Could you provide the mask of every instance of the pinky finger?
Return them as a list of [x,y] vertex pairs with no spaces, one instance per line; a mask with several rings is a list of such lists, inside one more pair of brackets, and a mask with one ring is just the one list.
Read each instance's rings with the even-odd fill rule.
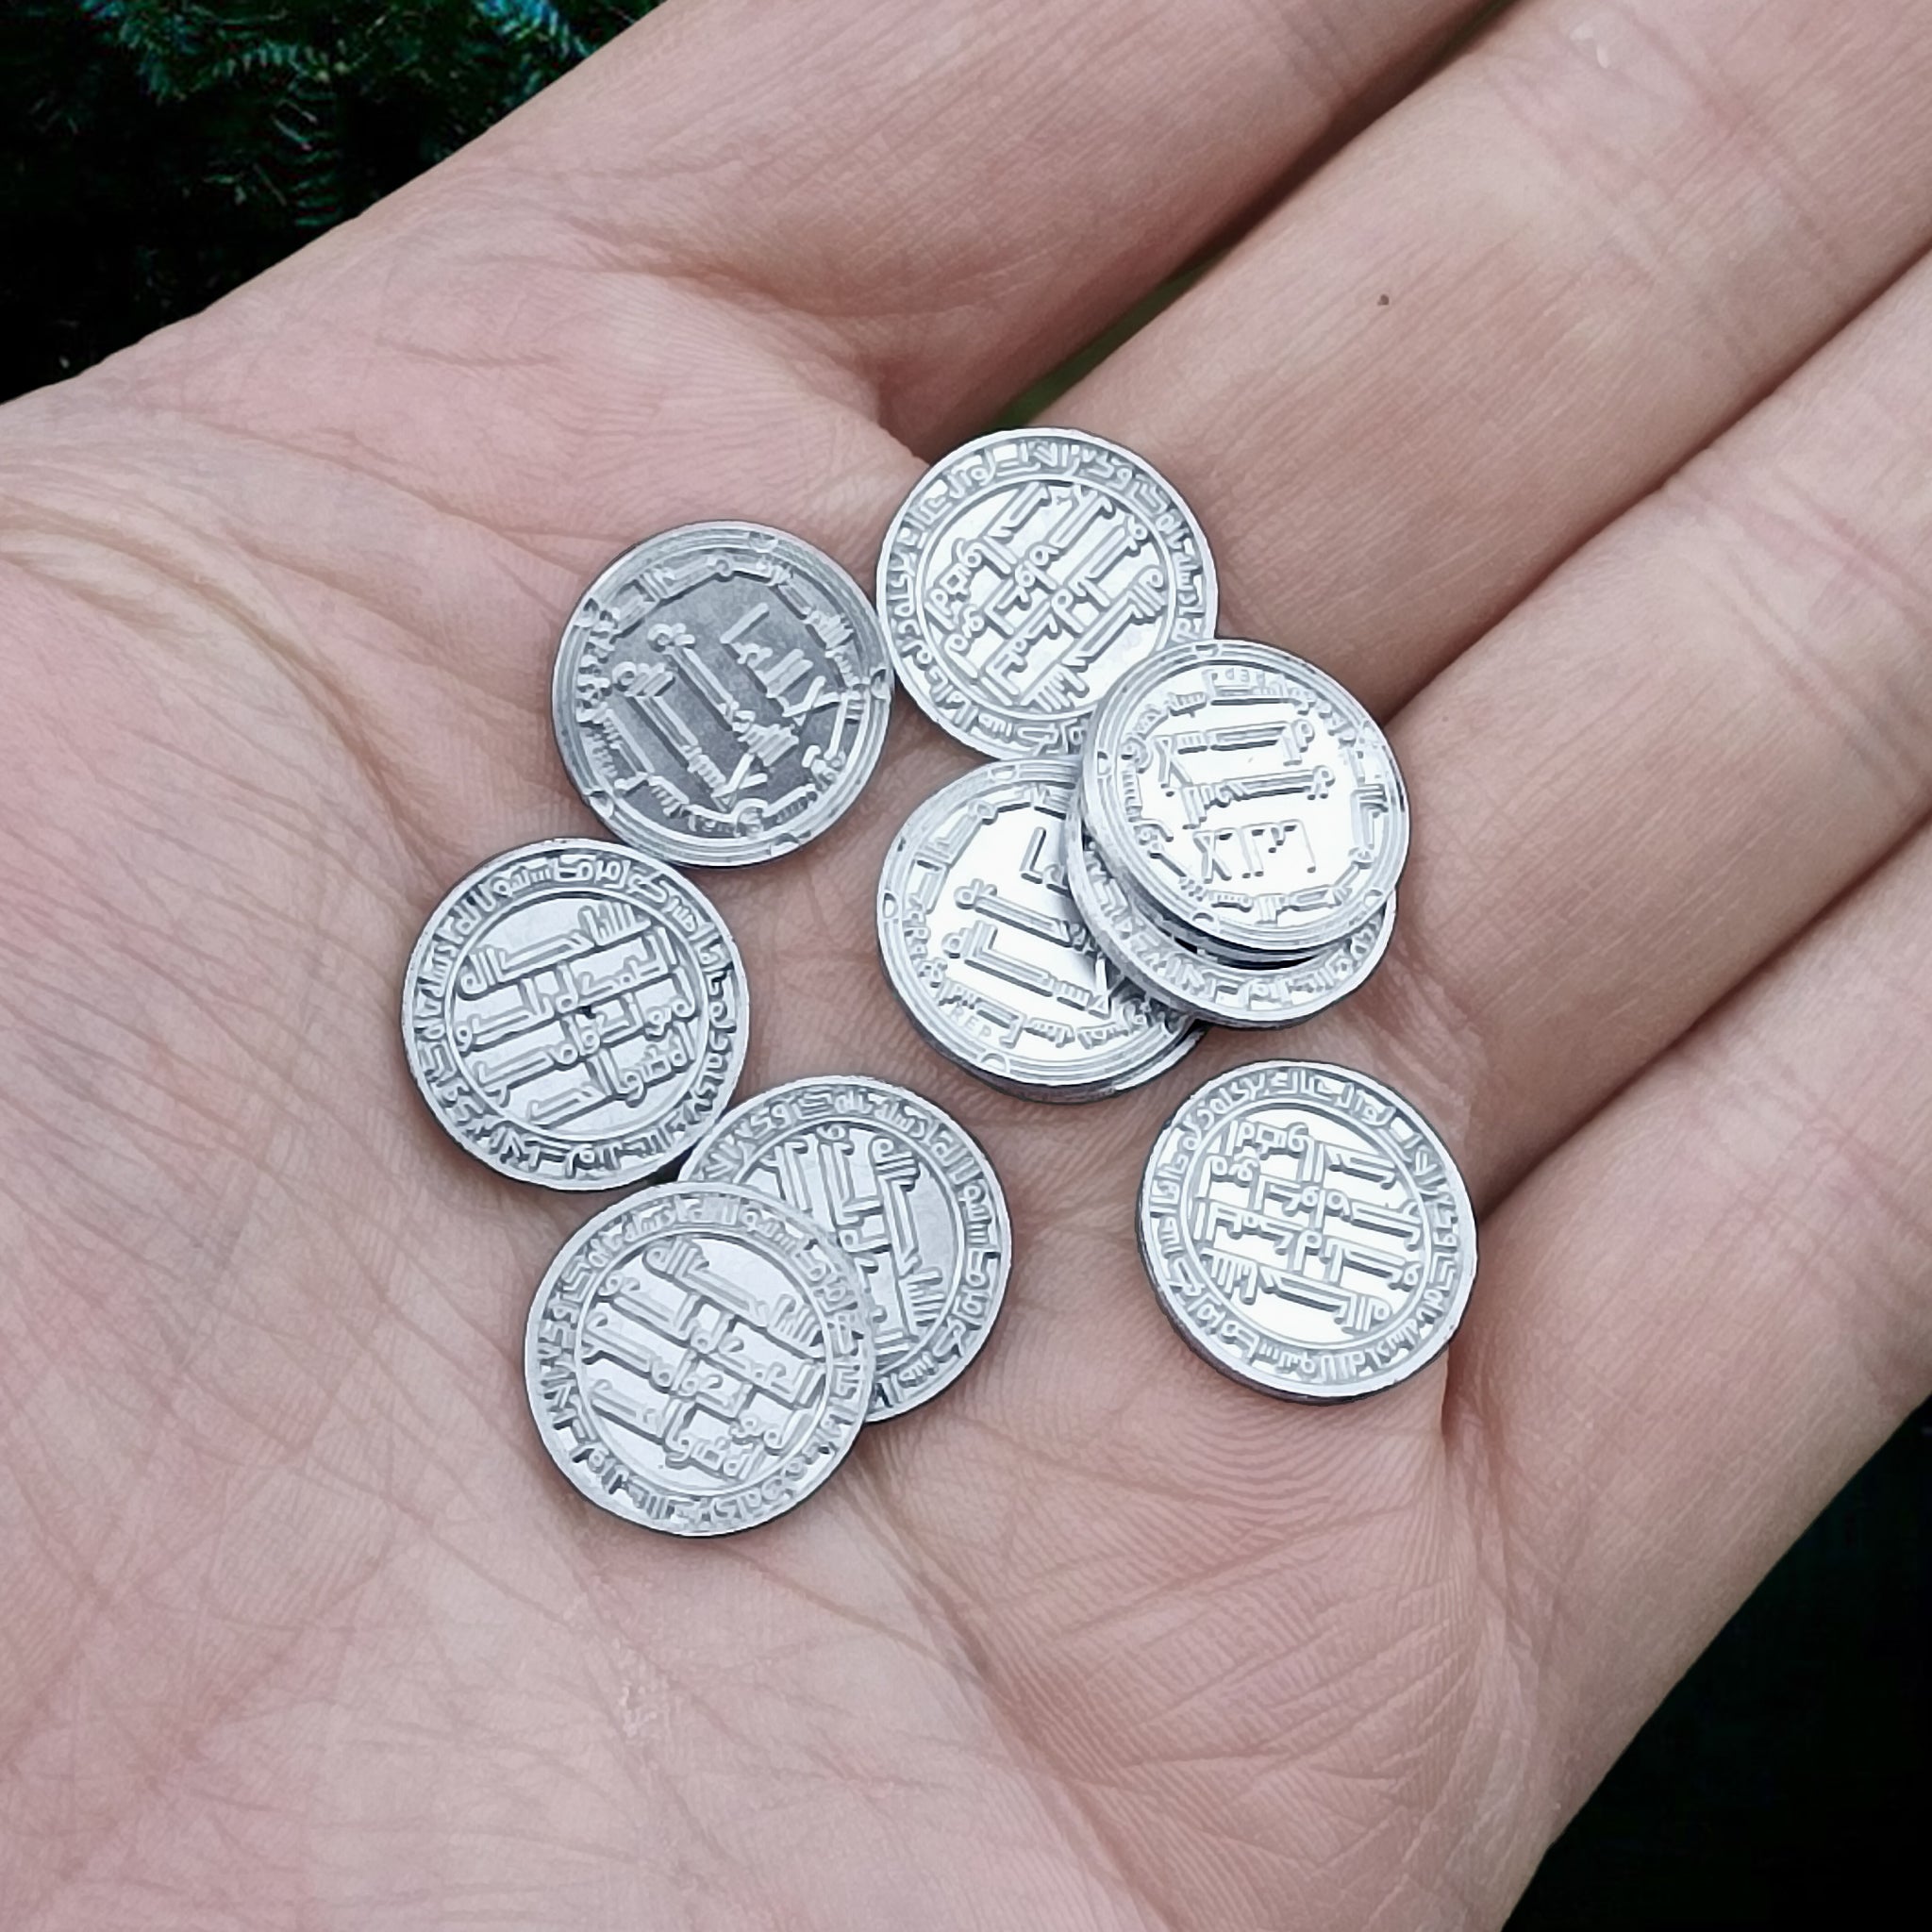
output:
[[1563,1807],[1578,1803],[1648,1711],[1787,1543],[1932,1386],[1932,831],[1930,827],[1528,1178],[1485,1227],[1487,1288],[1455,1364],[1450,1413],[1455,1441],[1492,1482],[1509,1565],[1506,1588],[1539,1661],[1538,1707],[1548,1712]]

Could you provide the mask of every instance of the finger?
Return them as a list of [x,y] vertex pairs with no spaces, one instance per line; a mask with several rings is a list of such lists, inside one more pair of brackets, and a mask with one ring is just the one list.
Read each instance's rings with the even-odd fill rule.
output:
[[[1699,469],[1699,486],[1749,532],[1791,515],[1787,474],[1836,499],[1805,554],[1780,525],[1757,542],[1711,536],[1717,518],[1687,487],[1618,526],[1395,724],[1417,806],[1417,842],[1394,958],[1363,996],[1283,1046],[1386,1072],[1441,1123],[1483,1193],[1659,1049],[1906,828],[1922,806],[1910,772],[1874,773],[1780,850],[1766,824],[1789,814],[1790,790],[1833,785],[1858,692],[1895,710],[1915,695],[1916,631],[1876,581],[1863,603],[1827,539],[1839,521],[1868,516],[1875,541],[1911,555],[1919,531],[1896,481],[1917,459],[1916,283],[1793,381],[1787,394],[1743,425]],[[1172,1344],[1158,1322],[1119,1306],[1119,1281],[1108,1280],[1083,1301],[1067,1287],[1014,1360],[1008,1407],[1061,1416],[1070,1438],[1103,1446],[1108,1471],[1151,1473],[1158,1432],[1117,1427],[1123,1390],[1085,1400],[1061,1385],[1101,1324],[1132,1389],[1177,1408],[1191,1398],[1155,1354]],[[1845,712],[1786,705],[1776,616],[1794,625],[1835,600],[1839,622],[1815,641],[1844,662]],[[1048,1187],[1126,1227],[1120,1190],[1017,1163],[1013,1174],[1032,1228],[1055,1221]],[[1143,1138],[1174,1088],[1255,1051],[1254,1041],[1218,1038],[1158,1092],[1123,1102],[1108,1120],[1133,1118]],[[1413,1412],[1394,1399],[1347,1422],[1356,1457],[1365,1437],[1403,1436]],[[1717,758],[1728,815],[1708,824],[1689,808]],[[1712,574],[1723,558],[1772,605],[1755,614]],[[1722,902],[1696,899],[1707,874],[1726,887]],[[1652,818],[1680,837],[1654,851]],[[1629,927],[1601,931],[1627,904]],[[1840,436],[1836,413],[1862,398]]]
[[[664,11],[460,158],[199,318],[74,385],[14,409],[8,453],[25,555],[47,575],[110,588],[150,633],[202,654],[269,655],[342,720],[423,856],[423,887],[482,851],[556,825],[560,774],[537,736],[500,728],[541,705],[546,653],[582,582],[639,534],[705,516],[746,517],[798,530],[863,573],[917,465],[874,416],[920,436],[1012,389],[1260,192],[1357,92],[1457,13],[1459,0],[1287,0],[991,6],[955,0],[912,11],[876,0],[841,0],[805,12],[720,2]],[[222,621],[210,624],[207,585],[222,586]]]
[[1065,400],[1066,417],[1144,449],[1181,481],[1203,514],[1222,570],[1224,631],[1272,638],[1337,672],[1378,709],[1391,707],[1509,607],[1563,556],[1734,418],[1897,274],[1932,236],[1932,42],[1910,0],[1776,0],[1743,10],[1707,0],[1536,0],[1358,140],[1214,273]]
[[[1932,687],[1920,614],[1898,592],[1932,564],[1924,443],[1932,424],[1932,272],[1916,273],[1653,502],[1621,521],[1394,721],[1418,814],[1397,954],[1362,996],[1282,1047],[1384,1071],[1439,1119],[1483,1195],[1637,1069],[1923,813],[1932,768]],[[924,1548],[971,1607],[977,1577],[1001,1575],[1001,1602],[977,1612],[1020,1679],[1022,1705],[1068,1714],[1043,1731],[1067,1774],[1099,1779],[1104,1759],[1259,1762],[1295,1666],[1373,1683],[1374,1657],[1414,1645],[1459,1697],[1451,1734],[1480,1738],[1511,1723],[1485,1701],[1516,1667],[1472,1668],[1482,1645],[1424,1526],[1397,1560],[1371,1549],[1391,1512],[1439,1526],[1440,1370],[1345,1415],[1256,1414],[1251,1430],[1133,1286],[1131,1181],[1158,1112],[1217,1061],[1253,1058],[1255,1041],[1221,1037],[1156,1094],[1120,1102],[1071,1151],[1003,1159],[1030,1259],[1001,1345],[942,1417],[874,1450]],[[1208,1818],[1261,1840],[1264,1817],[1318,1812],[1309,1791],[1399,1758],[1397,1739],[1359,1734],[1297,1759],[1294,1777],[1228,1789],[1203,1771],[1175,1789],[1150,1774],[1107,1787],[1129,1837],[1184,1866]],[[1458,1355],[1527,1324],[1526,1307],[1564,1251],[1499,1265],[1489,1234],[1484,1272]],[[1173,1679],[1112,1664],[1105,1711],[1080,1690],[1108,1656],[1172,1655],[1177,1631],[1198,1668],[1177,1707]],[[941,1474],[962,1444],[1012,1440],[1010,1474],[963,1496]],[[1328,1634],[1368,1598],[1422,1607],[1357,1652]],[[1405,1817],[1439,1812],[1444,1771],[1428,1753],[1404,1762]],[[1257,1629],[1271,1661],[1226,1698],[1227,1658],[1255,1654]],[[1454,1409],[1458,1441],[1473,1438],[1494,1406],[1485,1390]],[[1098,1621],[1067,1619],[1067,1597],[1110,1607]],[[1652,1212],[1641,1191],[1615,1208],[1635,1225]],[[1097,1521],[1115,1533],[1082,1544],[1079,1527]],[[1543,1353],[1577,1347],[1553,1327]]]
[[1498,1574],[1512,1591],[1519,1629],[1538,1657],[1563,1805],[1574,1807],[1656,1700],[1777,1554],[1932,1383],[1932,835],[1923,835],[1757,982],[1644,1078],[1526,1184],[1489,1225],[1480,1319],[1457,1349],[1452,1418],[1458,1448],[1495,1483]]
[[[1283,6],[1205,0],[1179,10],[1154,0],[840,0],[807,10],[715,0],[657,14],[375,218],[390,248],[358,277],[360,294],[395,315],[432,287],[441,299],[408,332],[441,358],[484,348],[510,389],[524,352],[560,339],[614,387],[636,360],[674,355],[710,314],[781,351],[826,390],[874,400],[895,430],[921,441],[973,423],[1080,342],[1246,209],[1368,89],[1441,35],[1475,0],[1290,0]],[[523,271],[512,284],[488,273],[508,253]],[[344,284],[331,283],[331,325],[341,325]]]
[[1415,848],[1391,961],[1314,1041],[1327,1054],[1386,1068],[1447,1130],[1480,1198],[1494,1196],[1910,832],[1932,807],[1932,660],[1924,647],[1932,558],[1932,502],[1924,484],[1932,444],[1932,263],[1920,268],[1676,480],[1594,541],[1414,702],[1393,726],[1416,807]]

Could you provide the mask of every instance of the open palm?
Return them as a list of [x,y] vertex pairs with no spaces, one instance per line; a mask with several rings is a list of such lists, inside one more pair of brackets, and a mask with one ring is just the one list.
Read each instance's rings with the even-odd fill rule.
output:
[[[1391,108],[1461,9],[1454,0],[683,1],[429,177],[198,320],[7,412],[0,448],[0,1229],[2,1901],[16,1928],[1340,1928],[1492,1924],[1631,1729],[1783,1544],[1932,1380],[1932,42],[1914,0],[1533,0]],[[931,1092],[989,1145],[1013,1199],[1020,1260],[993,1346],[943,1402],[867,1435],[838,1481],[793,1517],[722,1546],[669,1543],[600,1516],[557,1481],[527,1421],[517,1356],[536,1276],[584,1206],[500,1182],[446,1144],[408,1090],[393,1015],[408,942],[446,884],[495,849],[591,825],[567,791],[544,722],[552,641],[582,581],[641,534],[707,515],[793,527],[864,574],[889,512],[929,458],[1210,241],[1253,232],[1056,412],[1147,452],[1191,498],[1218,550],[1224,626],[1316,658],[1391,721],[1417,814],[1397,944],[1371,990],[1281,1046],[1387,1076],[1444,1129],[1485,1214],[1483,1277],[1448,1362],[1352,1409],[1305,1412],[1220,1380],[1168,1332],[1133,1254],[1131,1195],[1157,1120],[1207,1073],[1277,1043],[1221,1034],[1154,1089],[1083,1110],[1005,1100],[917,1044],[874,965],[870,900],[883,846],[913,804],[970,761],[902,704],[877,780],[837,832],[783,864],[708,881],[746,952],[756,1012],[747,1090],[808,1071],[869,1070]],[[1341,127],[1365,129],[1289,201],[1257,215]]]

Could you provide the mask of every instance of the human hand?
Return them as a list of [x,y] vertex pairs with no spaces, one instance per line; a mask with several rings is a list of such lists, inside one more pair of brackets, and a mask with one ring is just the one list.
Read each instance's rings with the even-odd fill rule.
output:
[[782,865],[706,880],[745,950],[756,1017],[745,1091],[808,1071],[872,1071],[932,1092],[990,1147],[1014,1207],[1019,1263],[992,1345],[941,1404],[867,1434],[839,1479],[793,1518],[724,1545],[675,1546],[603,1518],[563,1490],[530,1429],[518,1362],[531,1288],[582,1206],[499,1182],[447,1145],[408,1089],[393,1014],[408,943],[446,885],[496,849],[591,824],[569,794],[544,723],[553,640],[582,582],[642,533],[708,515],[792,527],[860,572],[920,464],[1266,198],[1333,129],[1370,120],[1459,11],[1449,0],[689,3],[650,22],[467,153],[198,320],[7,412],[0,446],[0,760],[6,1490],[0,1616],[9,1926],[113,1927],[1193,1928],[1492,1925],[1627,1735],[1780,1547],[1932,1381],[1926,1182],[1932,1175],[1932,675],[1924,643],[1932,557],[1932,270],[1907,268],[1932,237],[1932,45],[1908,0],[1529,0],[1441,77],[1391,109],[1054,413],[1141,449],[1189,494],[1217,550],[1225,629],[1303,651],[1390,717],[1416,810],[1396,945],[1369,991],[1280,1046],[1387,1076],[1441,1126],[1485,1213],[1482,1278],[1448,1361],[1354,1408],[1307,1412],[1236,1390],[1178,1344],[1140,1276],[1130,1203],[1157,1120],[1205,1076],[1276,1043],[1220,1034],[1156,1088],[1085,1110],[1005,1100],[917,1044],[874,965],[870,900],[883,846],[914,804],[971,760],[902,703],[877,779],[838,831]]

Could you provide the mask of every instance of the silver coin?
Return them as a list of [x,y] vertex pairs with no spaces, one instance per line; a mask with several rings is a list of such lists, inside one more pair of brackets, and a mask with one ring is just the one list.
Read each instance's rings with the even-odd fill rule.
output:
[[872,1307],[879,1371],[869,1419],[877,1421],[905,1413],[947,1388],[977,1355],[1000,1309],[1011,1261],[1011,1229],[1003,1192],[988,1157],[956,1122],[923,1096],[878,1080],[854,1075],[804,1078],[762,1092],[734,1109],[693,1149],[683,1179],[743,1184],[782,1200],[829,1233],[858,1266]]
[[1048,1105],[1083,1104],[1108,1099],[1158,1079],[1199,1045],[1203,1028],[1191,1021],[1187,1031],[1177,1034],[1159,1057],[1136,1065],[1123,1074],[1091,1081],[1068,1081],[1047,1084],[1014,1076],[973,1059],[941,1035],[926,1027],[918,1011],[908,1008],[908,1018],[914,1030],[933,1051],[990,1087],[1021,1099]]
[[1143,1177],[1137,1218],[1142,1256],[1160,1304],[1190,1344],[1224,1373],[1270,1393],[1312,1402],[1346,1400],[1387,1389],[1419,1370],[1444,1348],[1464,1311],[1476,1266],[1474,1218],[1463,1181],[1442,1142],[1411,1106],[1384,1085],[1356,1071],[1315,1062],[1273,1061],[1243,1066],[1206,1084],[1185,1102],[1157,1138]]
[[1070,760],[1039,758],[984,764],[944,788],[916,809],[887,853],[878,888],[876,923],[888,977],[923,1034],[957,1061],[995,1085],[1044,1098],[1099,1099],[1153,1077],[1196,1042],[1198,1024],[1152,1000],[1106,958],[1085,927],[1068,890],[1063,840],[1077,770]]
[[630,1195],[591,1219],[564,1244],[539,1287],[525,1330],[525,1380],[539,1436],[560,1471],[591,1501],[633,1524],[683,1536],[713,1536],[756,1526],[793,1507],[829,1476],[855,1441],[871,1402],[876,1357],[858,1272],[829,1235],[783,1204],[749,1188],[679,1182]]
[[1244,1028],[1270,1028],[1300,1024],[1341,1000],[1366,981],[1387,951],[1396,916],[1393,892],[1363,926],[1310,955],[1258,966],[1231,962],[1182,937],[1109,872],[1082,822],[1076,795],[1068,839],[1068,870],[1073,897],[1094,940],[1126,974],[1158,999],[1206,1022]]
[[749,523],[705,523],[672,529],[642,541],[608,566],[585,591],[563,634],[553,678],[552,711],[558,743],[571,777],[593,811],[624,841],[676,865],[737,866],[773,858],[824,832],[857,799],[876,763],[889,723],[892,678],[877,618],[862,591],[835,561],[798,538]]
[[1084,819],[1110,870],[1215,944],[1282,954],[1307,953],[1365,924],[1393,890],[1407,852],[1408,810],[1402,776],[1385,736],[1358,703],[1327,675],[1269,645],[1217,639],[1175,647],[1124,675],[1096,715],[1082,764]]
[[[1290,952],[1277,948],[1268,950],[1232,945],[1192,926],[1136,887],[1120,882],[1134,905],[1168,935],[1188,947],[1224,964],[1245,969],[1277,968],[1318,957],[1325,947]],[[1085,842],[1103,867],[1106,862],[1091,830],[1082,824]]]
[[559,1190],[602,1190],[646,1181],[685,1152],[728,1105],[743,1062],[747,1038],[747,986],[738,950],[714,908],[691,883],[643,855],[606,841],[557,839],[498,855],[461,881],[428,918],[405,973],[401,1023],[409,1068],[435,1118],[469,1152],[504,1174]]
[[1027,428],[985,436],[946,455],[914,488],[886,532],[876,587],[889,649],[908,693],[940,726],[984,753],[998,758],[1068,754],[1076,749],[1094,703],[1128,667],[1175,641],[1209,636],[1218,611],[1215,572],[1204,533],[1179,493],[1144,458],[1099,438],[1065,428]]

